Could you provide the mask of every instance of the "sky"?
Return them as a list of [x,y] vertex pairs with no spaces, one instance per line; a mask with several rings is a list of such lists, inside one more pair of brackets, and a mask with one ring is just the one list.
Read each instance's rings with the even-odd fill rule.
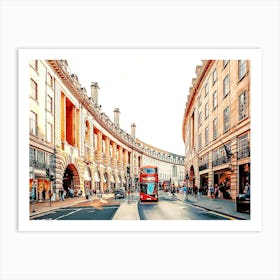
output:
[[180,49],[88,49],[86,50],[79,50],[66,58],[71,72],[76,74],[82,87],[85,87],[89,97],[91,92],[90,88],[91,82],[97,82],[100,88],[98,98],[98,102],[102,107],[102,111],[107,114],[110,119],[114,122],[114,109],[119,107],[120,113],[120,127],[127,132],[131,134],[131,124],[136,123],[136,137],[146,143],[169,152],[181,155],[185,154],[184,144],[182,136],[182,130],[183,116],[189,88],[195,75],[195,69],[197,65],[201,64],[201,60],[197,56],[193,56],[192,50]]

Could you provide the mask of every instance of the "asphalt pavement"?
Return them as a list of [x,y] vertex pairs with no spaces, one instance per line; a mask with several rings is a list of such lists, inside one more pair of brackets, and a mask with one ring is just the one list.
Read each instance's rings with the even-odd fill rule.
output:
[[[189,195],[186,199],[186,195],[182,193],[176,193],[176,198],[188,204],[191,204],[202,208],[208,210],[212,211],[233,217],[239,219],[250,220],[250,213],[244,213],[236,212],[236,200],[221,199],[223,198],[213,199],[213,200],[206,196],[198,197],[193,196],[195,195]],[[63,201],[52,201],[46,200],[42,202],[38,202],[30,203],[30,217],[56,209],[64,207],[68,207],[73,206],[85,202],[90,201],[84,197],[75,197],[73,198],[68,198]],[[139,220],[138,205],[138,200],[135,196],[133,200],[131,196],[126,198],[124,202],[120,205],[113,218],[113,220]],[[91,200],[99,200],[100,203],[106,203],[106,201],[114,196],[114,194],[111,193],[107,194],[103,194],[102,198],[96,196],[92,196]]]

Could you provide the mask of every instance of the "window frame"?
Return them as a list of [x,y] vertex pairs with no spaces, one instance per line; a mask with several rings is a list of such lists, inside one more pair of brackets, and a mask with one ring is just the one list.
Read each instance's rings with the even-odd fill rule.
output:
[[[225,107],[225,108],[223,112],[223,130],[225,134],[228,130],[229,132],[230,126],[230,106],[229,106]],[[226,117],[225,113],[227,109],[228,113],[227,120],[224,118]],[[228,124],[227,128],[226,125],[226,124]]]
[[53,98],[49,95],[47,95],[47,99],[46,106],[48,108],[46,108],[49,113],[53,113]]
[[[35,136],[39,135],[38,134],[38,116],[35,112],[30,110],[29,119],[29,133]],[[31,118],[31,116],[35,117],[36,118]],[[34,131],[33,129],[34,127]]]
[[[238,107],[239,121],[241,121],[247,118],[248,116],[248,108],[247,95],[247,91],[245,90],[239,95],[238,100]],[[244,94],[245,98],[243,102],[244,103],[246,104],[242,104],[245,106],[245,111],[244,109],[243,112],[242,116],[241,114],[241,98]],[[247,113],[245,114],[244,115],[244,111]]]
[[[230,89],[230,85],[229,87],[230,81],[229,74],[227,74],[223,80],[223,96],[224,98],[229,95]],[[227,84],[226,82],[227,80]],[[226,91],[227,89],[227,93]]]
[[[31,78],[30,79],[30,97],[35,100],[38,101],[38,85],[36,81]],[[34,93],[35,91],[35,95]]]

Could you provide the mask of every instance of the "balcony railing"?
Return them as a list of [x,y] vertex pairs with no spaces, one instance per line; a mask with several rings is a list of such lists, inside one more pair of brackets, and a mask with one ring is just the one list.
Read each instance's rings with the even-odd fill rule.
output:
[[238,151],[237,152],[237,159],[241,159],[243,158],[250,157],[250,148],[248,147],[246,147]]
[[201,171],[209,168],[209,164],[207,163],[204,164],[199,166],[199,171]]
[[223,157],[218,158],[212,161],[213,167],[224,164],[230,161],[229,160],[227,157],[223,156]]

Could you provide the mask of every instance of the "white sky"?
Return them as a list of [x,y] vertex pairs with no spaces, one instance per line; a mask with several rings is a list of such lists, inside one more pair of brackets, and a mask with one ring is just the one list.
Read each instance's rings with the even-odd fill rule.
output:
[[94,49],[92,50],[80,50],[74,55],[67,58],[70,70],[77,75],[82,87],[85,87],[90,97],[90,86],[91,82],[98,82],[100,88],[99,95],[99,105],[102,105],[102,111],[106,113],[113,122],[114,118],[114,108],[120,108],[120,127],[127,132],[131,134],[131,123],[136,123],[136,137],[142,141],[161,149],[182,155],[184,155],[184,143],[182,137],[182,127],[183,115],[189,89],[193,77],[195,77],[195,66],[201,63],[200,59],[193,57],[191,50],[175,49]]

